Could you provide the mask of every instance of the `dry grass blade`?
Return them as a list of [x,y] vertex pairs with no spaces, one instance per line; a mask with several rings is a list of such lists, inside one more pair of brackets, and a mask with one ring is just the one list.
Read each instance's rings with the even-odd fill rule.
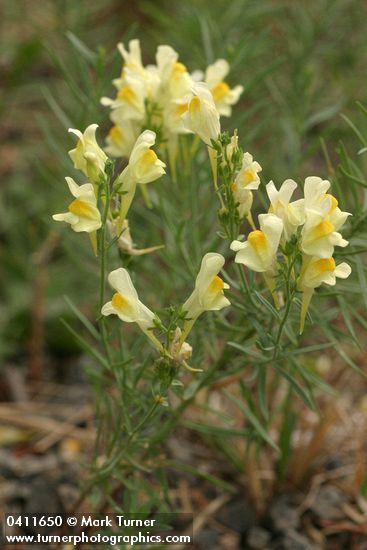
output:
[[[205,525],[210,518],[219,510],[231,499],[231,495],[224,494],[220,496],[215,499],[194,518],[192,526],[192,529],[188,529],[183,535],[189,535],[193,532],[194,534],[201,530]],[[184,543],[183,545],[175,545],[171,546],[172,550],[183,550],[187,547]]]
[[[11,405],[0,404],[0,423],[10,424],[33,430],[37,433],[41,432],[45,432],[48,434],[56,434],[62,438],[66,435],[72,434],[74,437],[86,442],[87,443],[92,443],[95,439],[95,433],[93,429],[85,430],[77,427],[69,422],[65,422],[30,413],[25,416],[23,411],[18,408]],[[86,414],[84,410],[84,416]]]

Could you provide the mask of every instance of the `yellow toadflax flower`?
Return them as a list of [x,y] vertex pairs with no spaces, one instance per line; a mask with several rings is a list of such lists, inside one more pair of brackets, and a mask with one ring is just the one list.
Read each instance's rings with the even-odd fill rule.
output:
[[234,181],[231,187],[235,201],[238,203],[238,211],[241,218],[247,217],[251,209],[253,198],[252,190],[257,190],[260,184],[260,179],[258,174],[262,169],[259,163],[255,161],[250,153],[246,152],[243,156],[241,168]]
[[216,253],[207,253],[202,260],[200,269],[196,279],[194,290],[190,296],[183,305],[182,308],[186,313],[186,319],[183,329],[183,333],[181,339],[182,343],[184,341],[196,320],[204,311],[208,311],[219,310],[230,305],[229,301],[224,295],[224,290],[229,288],[229,285],[224,282],[218,275],[225,262],[224,256]]
[[236,252],[235,262],[243,264],[255,271],[265,273],[274,274],[276,263],[276,256],[283,228],[283,224],[282,220],[273,214],[259,214],[260,230],[255,230],[249,233],[247,241],[243,242],[236,240],[231,243],[230,248]]
[[[191,95],[187,95],[181,98],[172,100],[167,102],[164,107],[163,114],[163,122],[164,128],[170,136],[170,140],[173,138],[175,137],[170,134],[186,134],[191,132],[185,127],[182,119],[182,115],[187,112],[191,98]],[[168,147],[170,145],[170,141],[169,141],[167,145]]]
[[146,184],[154,181],[160,177],[165,173],[165,163],[158,159],[157,155],[151,148],[155,143],[156,136],[155,132],[146,129],[137,139],[131,153],[128,164],[119,177],[117,182],[121,187],[122,194],[121,199],[120,219],[123,221],[129,209],[134,196],[137,183]]
[[295,201],[291,204],[290,200],[293,193],[297,187],[297,183],[290,179],[284,181],[279,190],[276,189],[273,181],[269,182],[266,187],[267,193],[271,204],[269,211],[279,217],[283,222],[283,234],[282,238],[283,242],[287,242],[292,236],[300,225],[304,222],[304,207],[303,200]]
[[98,124],[92,124],[85,129],[84,133],[83,133],[76,129],[69,129],[69,132],[74,133],[79,139],[75,148],[69,151],[69,155],[73,162],[75,168],[82,171],[94,183],[98,183],[100,176],[105,173],[105,164],[107,160],[107,156],[97,143],[95,134],[98,127]]
[[143,74],[145,69],[142,63],[140,43],[139,39],[133,39],[129,41],[128,47],[128,51],[121,42],[117,46],[118,49],[125,62],[124,67],[129,69],[134,72]]
[[165,173],[165,164],[163,161],[159,160],[156,154],[151,148],[155,143],[156,136],[155,132],[146,129],[137,139],[130,156],[128,166],[126,170],[126,177],[130,177],[133,182],[145,184],[154,181]]
[[273,296],[274,302],[278,307],[278,298],[275,292],[275,283],[274,278],[277,268],[277,253],[283,229],[283,224],[282,220],[273,214],[260,214],[259,217],[260,230],[255,230],[249,233],[247,241],[243,242],[236,240],[231,243],[230,248],[236,252],[235,262],[242,264],[255,271],[262,273],[266,283]]
[[199,136],[207,145],[211,145],[211,140],[216,140],[221,132],[220,125],[219,114],[216,108],[213,97],[206,84],[204,83],[196,83],[192,89],[193,94],[194,94],[189,103],[187,112],[182,115],[183,122],[186,128]]
[[329,220],[333,224],[335,229],[338,230],[343,226],[348,217],[352,215],[351,213],[343,211],[338,207],[338,201],[334,196],[330,194],[326,194],[326,198],[329,198],[331,203],[330,209],[328,213]]
[[157,47],[156,60],[156,68],[160,83],[157,93],[157,99],[162,103],[162,98],[172,100],[181,98],[190,92],[193,83],[185,65],[178,61],[178,53],[171,47],[167,45],[161,45]]
[[238,85],[233,88],[232,89],[224,79],[229,74],[230,67],[227,61],[223,59],[218,59],[215,63],[207,67],[205,75],[205,81],[213,96],[216,107],[220,115],[230,117],[232,112],[232,105],[236,104],[244,90],[243,86]]
[[91,233],[99,229],[102,225],[100,212],[97,207],[97,201],[94,190],[93,185],[89,183],[78,186],[72,178],[67,177],[65,178],[71,193],[75,198],[68,206],[68,212],[60,214],[56,214],[52,216],[55,221],[63,221],[70,224],[72,229],[77,232],[84,232]]
[[306,220],[302,229],[301,244],[300,246],[303,253],[309,256],[315,256],[321,258],[328,258],[333,255],[335,246],[339,246],[344,247],[348,245],[348,241],[344,240],[341,234],[335,231],[335,227],[328,217],[331,207],[331,199],[327,197],[322,202],[317,210],[306,210]]
[[128,165],[122,173],[119,179],[125,183],[127,188],[132,185],[139,183],[145,184],[154,181],[160,177],[165,173],[165,163],[158,159],[156,154],[151,148],[155,143],[156,136],[155,132],[146,129],[137,139],[131,153]]
[[111,111],[110,118],[114,125],[110,130],[106,138],[106,147],[105,149],[108,154],[114,157],[129,157],[139,134],[139,126],[135,121],[129,120],[124,120],[119,109]]
[[[343,212],[338,206],[338,202],[336,198],[327,192],[330,187],[330,182],[327,180],[323,180],[319,177],[311,176],[306,178],[304,186],[304,208],[306,215],[308,211],[323,209],[326,213],[327,218],[333,225],[336,230],[340,229],[347,219],[351,214],[347,212]],[[329,208],[325,207],[328,203]]]
[[313,210],[319,208],[326,197],[327,192],[330,187],[330,182],[321,178],[317,176],[310,176],[305,179],[304,188],[304,206],[305,210]]
[[336,284],[336,278],[347,278],[351,272],[351,268],[347,263],[343,262],[337,266],[333,257],[328,258],[304,257],[300,282],[299,286],[302,291],[309,289],[314,289],[318,287],[323,283],[333,286]]
[[347,263],[343,262],[337,266],[333,257],[326,258],[312,257],[304,256],[299,285],[299,289],[303,292],[301,312],[300,329],[300,333],[303,332],[305,320],[308,308],[314,292],[314,289],[318,287],[323,283],[333,286],[336,284],[336,278],[346,279],[351,273],[351,268]]
[[114,109],[119,109],[124,120],[144,121],[145,113],[145,102],[148,92],[147,81],[141,76],[127,68],[123,70],[123,78],[113,80],[113,84],[117,89],[117,96],[113,99],[106,97],[101,97],[101,105],[108,106]]
[[136,323],[160,351],[162,348],[160,342],[156,339],[151,330],[154,326],[154,313],[150,310],[139,300],[137,292],[126,269],[120,268],[111,272],[108,277],[108,281],[112,288],[117,291],[113,295],[111,300],[104,305],[101,310],[102,315],[106,316],[113,315],[117,315],[122,321],[130,323]]

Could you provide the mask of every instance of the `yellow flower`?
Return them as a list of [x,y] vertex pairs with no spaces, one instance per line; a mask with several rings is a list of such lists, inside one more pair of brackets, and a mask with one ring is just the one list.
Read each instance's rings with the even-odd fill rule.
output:
[[304,186],[304,210],[307,217],[307,212],[317,210],[317,211],[322,210],[327,218],[333,225],[336,231],[342,227],[346,220],[351,214],[340,210],[337,199],[332,195],[328,193],[330,186],[330,182],[315,176],[311,176],[306,178]]
[[331,202],[330,198],[325,198],[320,205],[317,210],[306,210],[306,220],[302,230],[300,247],[303,253],[309,256],[315,256],[321,258],[327,258],[333,255],[335,246],[339,246],[344,247],[348,245],[348,241],[342,238],[341,234],[335,231],[335,227],[332,222],[327,218],[330,211]]
[[95,134],[98,127],[98,124],[92,124],[82,133],[76,129],[69,129],[69,132],[74,133],[79,139],[75,148],[69,151],[69,155],[73,162],[75,167],[80,170],[96,184],[99,180],[100,176],[104,174],[105,164],[108,158],[104,152],[99,146],[96,140]]
[[155,143],[156,133],[146,129],[137,139],[131,153],[127,167],[123,171],[120,175],[117,181],[117,185],[121,186],[122,195],[121,196],[121,203],[120,216],[121,222],[125,218],[134,196],[137,184],[146,184],[154,181],[160,177],[165,173],[165,163],[160,160],[151,148]]
[[351,268],[347,263],[343,262],[337,266],[333,257],[325,258],[311,257],[304,257],[303,262],[301,279],[299,285],[301,290],[310,289],[314,289],[318,287],[323,283],[333,286],[336,284],[336,278],[347,278],[351,272]]
[[[228,289],[229,285],[224,282],[218,275],[225,262],[224,256],[216,253],[207,253],[202,260],[200,270],[196,279],[194,291],[182,306],[191,325],[204,311],[219,310],[230,305],[229,301],[224,295],[224,289]],[[187,333],[184,328],[185,338]]]
[[330,187],[330,182],[327,180],[322,180],[322,178],[315,176],[310,176],[305,179],[304,190],[304,206],[305,210],[313,210],[319,208],[326,197],[326,193]]
[[68,206],[68,212],[60,214],[56,214],[52,216],[55,221],[63,221],[70,224],[72,229],[76,232],[84,232],[91,233],[100,228],[102,224],[100,212],[97,207],[97,201],[92,184],[88,183],[78,186],[72,178],[67,177],[65,178],[71,193],[75,198]]
[[330,257],[324,258],[304,256],[299,284],[299,289],[303,292],[302,299],[300,326],[300,333],[303,332],[306,315],[315,289],[324,283],[333,286],[336,284],[336,278],[346,279],[351,273],[351,268],[347,263],[343,262],[337,266],[334,258]]
[[199,136],[207,145],[211,145],[211,140],[216,140],[220,133],[220,125],[219,114],[216,108],[213,97],[206,84],[204,83],[196,83],[192,90],[194,94],[189,103],[187,112],[182,117],[186,128]]
[[[188,111],[191,96],[185,96],[179,99],[171,100],[166,103],[163,109],[163,122],[165,130],[170,134],[186,134],[191,132],[186,128],[185,128],[182,116],[184,114]],[[170,144],[170,140],[167,145],[168,147]]]
[[259,214],[260,230],[255,230],[248,234],[247,241],[243,242],[236,240],[231,243],[230,248],[236,252],[235,262],[242,264],[257,272],[274,274],[276,263],[276,256],[283,228],[283,224],[282,220],[273,214]]
[[114,157],[127,157],[130,155],[139,133],[137,122],[130,120],[124,120],[119,109],[111,111],[110,119],[114,122],[114,126],[110,129],[106,139],[106,152]]
[[231,116],[233,104],[237,103],[243,91],[243,86],[238,85],[233,88],[232,89],[224,79],[228,75],[230,68],[228,62],[223,59],[218,59],[215,63],[207,67],[205,77],[205,81],[213,96],[216,107],[220,115],[225,116]]
[[287,242],[297,230],[298,226],[304,223],[304,212],[303,201],[301,200],[291,203],[290,200],[294,191],[297,187],[296,182],[290,179],[286,179],[283,183],[278,192],[272,180],[267,184],[266,188],[269,199],[271,203],[270,211],[283,220],[283,238],[284,242]]
[[[157,67],[157,73],[160,81],[160,85],[157,91],[157,97],[158,101],[162,98],[172,100],[181,98],[190,92],[192,85],[192,80],[186,68],[182,63],[178,62],[178,54],[174,49],[167,45],[160,45],[157,49],[156,57]],[[160,103],[165,103],[161,99]]]
[[101,105],[108,106],[114,109],[119,109],[121,116],[124,120],[132,120],[142,122],[146,114],[145,101],[148,95],[148,86],[145,78],[127,68],[123,72],[123,77],[119,79],[116,79],[112,82],[117,89],[117,94],[114,100],[106,97],[101,97]]
[[113,314],[118,316],[121,320],[130,323],[137,323],[140,328],[145,332],[154,326],[153,320],[155,314],[147,308],[139,299],[136,290],[126,269],[120,268],[111,272],[108,277],[108,281],[112,288],[117,291],[113,295],[111,301],[107,302],[102,308],[101,313],[106,316]]
[[130,40],[128,45],[129,49],[127,50],[121,42],[117,46],[118,49],[125,62],[124,67],[136,72],[143,74],[144,68],[142,63],[141,54],[140,41],[137,39]]
[[255,161],[250,153],[246,152],[243,156],[241,168],[234,181],[231,188],[236,202],[239,203],[237,207],[241,218],[246,217],[250,212],[253,200],[252,190],[257,190],[260,184],[260,179],[258,174],[262,169],[259,163]]
[[145,184],[154,181],[160,177],[165,173],[165,163],[158,159],[157,155],[151,148],[155,143],[156,136],[155,132],[146,129],[137,139],[131,153],[128,166],[125,170],[125,175],[126,179],[130,178],[132,182]]

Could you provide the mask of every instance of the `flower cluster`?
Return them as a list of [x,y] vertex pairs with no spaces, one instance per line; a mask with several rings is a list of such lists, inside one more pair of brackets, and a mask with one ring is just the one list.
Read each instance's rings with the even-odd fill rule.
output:
[[114,157],[127,157],[131,152],[137,137],[144,127],[154,129],[160,138],[160,143],[166,146],[171,157],[177,153],[177,135],[192,132],[196,133],[209,145],[212,139],[217,139],[220,132],[220,116],[231,116],[232,107],[238,100],[243,90],[242,85],[231,88],[225,79],[229,72],[229,64],[224,59],[220,59],[206,69],[205,74],[198,70],[190,74],[184,64],[178,60],[178,53],[168,45],[159,46],[156,53],[154,65],[143,66],[139,40],[130,40],[128,50],[121,44],[117,45],[123,59],[121,77],[112,81],[117,91],[113,99],[105,97],[101,99],[102,104],[111,108],[110,118],[113,124],[106,139],[107,145],[106,151]]
[[[165,173],[165,165],[153,150],[157,134],[150,130],[146,130],[139,135],[132,148],[127,165],[121,173],[113,179],[108,163],[112,164],[97,142],[96,135],[97,125],[92,124],[83,133],[75,129],[69,130],[79,138],[75,148],[68,153],[76,168],[91,180],[79,186],[71,177],[66,178],[69,189],[74,198],[68,207],[68,212],[53,215],[54,220],[68,223],[75,232],[86,232],[90,234],[95,252],[102,246],[101,255],[105,254],[105,244],[106,231],[122,252],[136,256],[157,250],[161,246],[144,249],[136,249],[131,236],[129,223],[126,217],[132,202],[138,184],[144,185],[156,180]],[[155,322],[159,318],[139,300],[137,293],[127,270],[123,268],[118,268],[109,274],[108,281],[115,292],[110,301],[103,306],[101,312],[105,316],[115,314],[123,321],[137,324],[162,355],[190,369],[185,360],[191,355],[191,347],[185,340],[198,317],[205,311],[219,310],[230,304],[223,291],[229,286],[217,275],[226,261],[220,254],[209,253],[204,256],[196,282],[194,291],[182,307],[184,321],[182,329],[176,325],[174,336],[168,350],[154,334]],[[96,233],[99,229],[103,232],[97,242]]]
[[[273,292],[276,287],[276,278],[280,269],[279,252],[283,255],[284,263],[290,267],[289,274],[296,283],[298,290],[302,292],[301,331],[303,331],[305,318],[314,290],[322,284],[335,285],[337,277],[347,279],[352,269],[344,262],[337,266],[333,256],[335,247],[345,247],[348,243],[339,232],[350,213],[339,210],[337,198],[328,193],[331,183],[318,177],[313,176],[306,178],[304,186],[304,197],[291,203],[291,198],[298,185],[292,180],[286,180],[278,191],[272,181],[267,184],[266,189],[270,203],[268,214],[259,214],[259,228],[250,232],[245,241],[233,240],[230,248],[236,252],[235,261],[263,274],[269,287]],[[297,260],[300,256],[300,267],[297,273]]]
[[136,323],[152,342],[159,352],[187,366],[186,360],[191,354],[191,347],[185,340],[198,317],[205,311],[216,311],[230,305],[229,301],[224,295],[224,289],[230,288],[218,275],[225,262],[224,256],[216,253],[207,253],[202,260],[200,269],[195,282],[195,287],[192,293],[181,307],[185,317],[182,331],[178,326],[170,349],[166,350],[154,334],[157,316],[140,301],[127,269],[120,268],[113,271],[109,274],[108,280],[111,287],[116,291],[109,302],[104,305],[101,312],[106,316],[113,314],[118,316],[121,320],[130,323]]
[[[139,250],[134,245],[127,216],[137,188],[160,178],[165,172],[166,165],[153,149],[157,141],[162,153],[166,148],[171,162],[177,153],[177,141],[180,134],[193,133],[208,146],[215,191],[220,201],[219,219],[231,244],[230,249],[236,253],[234,261],[262,274],[277,307],[285,296],[288,305],[292,302],[297,292],[302,293],[301,321],[300,326],[302,333],[308,308],[314,292],[321,284],[335,285],[337,278],[347,278],[352,270],[344,261],[337,265],[333,256],[335,247],[345,247],[348,243],[339,232],[350,214],[341,210],[335,197],[329,193],[330,182],[314,176],[305,179],[303,197],[291,200],[297,188],[296,182],[288,178],[278,190],[272,180],[265,186],[270,204],[267,213],[259,214],[257,228],[251,213],[253,194],[259,187],[262,168],[249,152],[245,152],[238,146],[237,130],[232,137],[221,131],[220,116],[229,116],[233,105],[237,102],[243,90],[242,86],[230,87],[225,80],[229,70],[228,62],[220,58],[204,72],[190,74],[171,46],[158,46],[155,65],[143,66],[139,40],[131,40],[127,50],[121,43],[118,47],[124,61],[120,78],[113,81],[117,91],[115,99],[102,98],[102,103],[110,107],[110,117],[114,125],[107,136],[106,152],[114,157],[125,157],[129,160],[120,174],[114,174],[114,164],[98,144],[96,138],[97,125],[92,124],[83,132],[70,129],[78,138],[76,147],[69,152],[75,168],[83,173],[89,180],[79,186],[72,178],[65,178],[73,198],[66,213],[53,215],[54,220],[68,222],[75,232],[89,232],[95,251],[101,254],[104,267],[107,249],[115,242],[123,253],[136,256],[157,250],[157,246]],[[170,336],[166,343],[162,343],[162,334],[156,331],[165,328],[159,317],[141,302],[127,270],[121,267],[110,272],[108,280],[115,292],[101,310],[103,316],[115,315],[125,322],[136,323],[164,358],[189,368],[186,361],[191,355],[191,346],[185,341],[198,317],[205,311],[220,310],[231,304],[223,292],[230,287],[218,275],[225,262],[223,255],[208,252],[203,258],[193,292],[178,310],[177,318],[166,331]],[[252,228],[246,239],[237,238],[245,218]],[[102,270],[102,288],[106,276]],[[104,289],[100,301],[104,302]]]
[[106,203],[106,194],[111,195],[106,213],[106,220],[108,228],[112,236],[117,239],[121,250],[132,255],[138,255],[154,251],[160,247],[154,247],[140,250],[136,249],[132,240],[126,215],[131,205],[138,184],[144,184],[155,181],[165,173],[165,164],[157,156],[152,148],[155,143],[156,136],[154,132],[147,130],[141,133],[134,143],[127,166],[115,180],[111,190],[107,168],[109,159],[97,142],[96,135],[97,124],[91,124],[83,133],[74,129],[69,130],[79,138],[75,148],[68,152],[75,168],[81,171],[91,181],[80,186],[71,178],[66,178],[69,189],[74,198],[68,207],[68,212],[54,215],[52,219],[69,223],[74,231],[90,233],[93,246],[96,252],[96,231],[102,227],[101,213],[98,207],[98,199],[100,199],[103,210]]

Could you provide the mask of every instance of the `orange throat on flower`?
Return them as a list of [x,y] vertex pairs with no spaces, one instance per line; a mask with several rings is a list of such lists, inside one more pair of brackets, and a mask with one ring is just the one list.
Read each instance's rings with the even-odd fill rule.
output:
[[256,252],[263,252],[267,247],[267,240],[265,234],[260,230],[256,230],[249,233],[248,237],[248,241],[253,248],[254,248]]
[[118,311],[122,313],[126,313],[131,312],[131,307],[130,303],[126,297],[122,294],[120,292],[116,292],[112,297],[111,302],[113,307]]
[[108,135],[112,141],[116,142],[120,142],[123,140],[123,136],[122,132],[120,128],[116,126],[113,126],[109,131]]
[[71,213],[81,218],[91,219],[92,220],[96,218],[95,213],[95,208],[88,203],[79,199],[76,199],[69,204],[68,209]]
[[321,259],[315,262],[313,267],[320,273],[331,272],[335,270],[336,265],[335,260],[331,257],[332,258]]
[[249,167],[239,173],[238,179],[242,187],[246,187],[246,186],[256,180],[256,174],[254,171],[251,167]]
[[192,112],[196,112],[200,109],[201,103],[200,98],[197,96],[193,96],[189,104],[189,111]]
[[183,103],[180,103],[176,105],[175,110],[175,114],[178,116],[180,116],[186,112],[188,112],[187,111],[189,107],[189,103],[187,102]]
[[144,153],[141,158],[141,165],[143,169],[143,172],[155,163],[158,157],[154,151],[150,149],[147,149]]
[[314,238],[317,239],[328,236],[329,235],[334,232],[334,226],[331,222],[327,220],[322,220],[319,224],[315,226],[312,232]]
[[172,70],[172,74],[174,75],[181,74],[185,73],[187,70],[186,66],[180,62],[176,62],[173,66]]
[[132,104],[137,101],[136,100],[136,95],[134,91],[130,86],[126,85],[125,85],[118,91],[117,98],[128,103]]
[[211,282],[209,286],[209,291],[214,294],[219,294],[217,293],[223,292],[224,286],[224,282],[219,276],[215,276]]
[[229,86],[226,82],[222,81],[217,84],[217,85],[213,87],[211,91],[214,99],[215,101],[219,101],[225,97],[226,97],[230,90]]

